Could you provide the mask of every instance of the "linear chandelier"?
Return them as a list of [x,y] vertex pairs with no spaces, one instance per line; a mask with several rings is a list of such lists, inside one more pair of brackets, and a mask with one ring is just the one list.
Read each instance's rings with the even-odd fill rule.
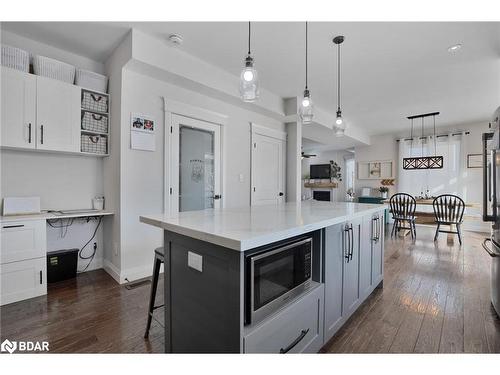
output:
[[[409,116],[406,118],[410,120],[410,134],[411,144],[410,151],[412,154],[413,148],[413,123],[415,119],[421,119],[421,139],[422,145],[421,149],[422,151],[420,157],[415,157],[411,156],[403,159],[403,170],[443,169],[443,156],[436,155],[436,128],[435,117],[441,113],[439,112],[433,112],[424,114]],[[424,118],[431,117],[433,118],[433,132],[434,150],[434,154],[430,155],[424,156],[424,148],[423,144],[424,134]]]

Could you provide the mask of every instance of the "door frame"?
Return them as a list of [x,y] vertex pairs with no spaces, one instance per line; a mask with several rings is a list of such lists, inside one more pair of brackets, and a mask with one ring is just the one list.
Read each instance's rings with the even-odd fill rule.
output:
[[[228,119],[228,116],[199,107],[168,99],[163,96],[164,110],[164,178],[163,201],[163,213],[169,215],[175,215],[178,211],[174,209],[178,206],[179,193],[173,185],[175,178],[172,173],[176,170],[173,164],[177,159],[173,154],[178,151],[178,146],[174,145],[175,140],[172,133],[173,127],[174,116],[180,116],[209,123],[220,127],[220,161],[219,168],[220,182],[221,207],[225,207],[225,194],[226,190],[225,181],[225,131]],[[176,200],[177,204],[175,204],[174,199]]]
[[284,203],[286,196],[286,156],[287,136],[286,132],[273,129],[253,123],[250,123],[251,131],[251,153],[250,157],[251,161],[250,164],[250,177],[251,182],[250,189],[250,205],[253,206],[255,202],[254,191],[255,172],[254,161],[254,149],[255,151],[254,139],[255,135],[259,135],[268,137],[276,139],[282,142],[282,186],[282,190],[284,194],[280,203]]

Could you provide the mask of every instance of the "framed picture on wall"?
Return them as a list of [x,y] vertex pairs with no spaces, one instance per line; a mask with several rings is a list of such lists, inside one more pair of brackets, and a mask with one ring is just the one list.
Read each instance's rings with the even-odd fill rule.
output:
[[468,154],[467,157],[467,168],[482,168],[483,166],[483,161],[482,154]]

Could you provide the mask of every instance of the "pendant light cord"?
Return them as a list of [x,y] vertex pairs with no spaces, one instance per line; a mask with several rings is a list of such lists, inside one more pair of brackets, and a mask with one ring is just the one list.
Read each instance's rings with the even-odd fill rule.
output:
[[424,119],[422,116],[421,123],[421,156],[424,157],[424,125]]
[[433,134],[434,142],[434,156],[438,155],[437,154],[436,139],[436,130],[435,115],[433,115],[433,126],[434,136]]
[[340,90],[341,84],[341,74],[340,61],[341,57],[340,42],[338,45],[338,85],[337,96],[338,106],[338,110],[340,110],[341,106]]
[[248,25],[248,55],[252,54],[251,53],[251,23],[249,20]]
[[308,23],[306,20],[305,25],[305,48],[306,52],[305,65],[305,88],[307,91],[308,87]]
[[413,155],[413,127],[414,123],[413,122],[413,118],[409,121],[411,121],[410,136],[410,140],[411,144],[410,145],[410,157],[414,156]]

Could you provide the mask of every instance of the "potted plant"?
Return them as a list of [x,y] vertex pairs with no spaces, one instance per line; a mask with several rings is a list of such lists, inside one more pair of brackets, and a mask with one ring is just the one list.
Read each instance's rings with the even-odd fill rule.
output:
[[381,192],[381,197],[385,199],[388,197],[389,188],[386,186],[381,186],[379,189],[380,194]]

